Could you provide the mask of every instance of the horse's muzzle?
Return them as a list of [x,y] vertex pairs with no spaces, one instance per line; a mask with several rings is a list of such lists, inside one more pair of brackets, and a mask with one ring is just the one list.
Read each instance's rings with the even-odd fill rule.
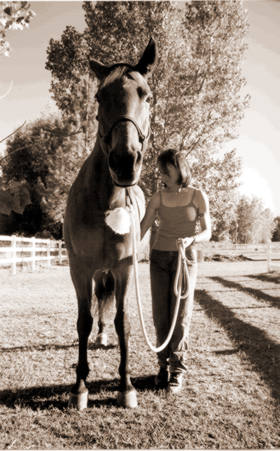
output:
[[115,185],[125,187],[131,186],[136,184],[140,176],[142,164],[142,153],[139,151],[136,152],[132,151],[122,152],[120,153],[113,149],[109,155],[109,167],[112,179]]

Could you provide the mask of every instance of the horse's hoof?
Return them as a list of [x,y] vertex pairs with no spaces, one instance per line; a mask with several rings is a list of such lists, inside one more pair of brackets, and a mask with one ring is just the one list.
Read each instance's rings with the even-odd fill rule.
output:
[[87,408],[88,398],[88,392],[87,388],[84,392],[75,394],[71,392],[70,391],[70,395],[68,403],[68,408],[74,407],[75,408],[78,410],[82,410],[86,408]]
[[136,408],[137,406],[137,393],[135,389],[125,392],[119,392],[118,394],[117,401],[117,405],[120,406],[128,408]]
[[101,333],[97,335],[96,339],[95,344],[99,346],[107,346],[107,334],[103,333]]

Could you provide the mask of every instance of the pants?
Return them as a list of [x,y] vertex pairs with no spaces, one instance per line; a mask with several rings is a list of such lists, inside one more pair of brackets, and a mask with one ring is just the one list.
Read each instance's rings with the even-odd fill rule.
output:
[[[176,274],[178,255],[178,251],[166,251],[152,250],[150,262],[151,285],[152,297],[153,319],[156,332],[157,346],[159,346],[166,340],[172,321],[176,303],[176,297],[174,293],[174,283]],[[170,372],[182,373],[187,370],[186,363],[186,356],[189,345],[189,331],[193,308],[194,294],[197,276],[197,252],[193,245],[186,249],[186,255],[188,262],[188,267],[190,283],[190,290],[186,299],[181,299],[176,325],[171,339],[166,348],[157,354],[160,368],[167,368],[170,364]]]

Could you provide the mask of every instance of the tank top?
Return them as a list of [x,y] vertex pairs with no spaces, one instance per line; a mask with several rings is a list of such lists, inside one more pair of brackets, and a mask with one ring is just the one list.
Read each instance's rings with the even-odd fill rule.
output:
[[166,251],[177,251],[176,240],[180,238],[190,237],[194,235],[196,224],[198,217],[198,210],[193,201],[196,191],[195,189],[190,203],[183,206],[169,207],[164,205],[162,201],[162,194],[160,190],[160,205],[158,210],[158,214],[160,222],[158,232],[157,230],[155,241],[152,249]]

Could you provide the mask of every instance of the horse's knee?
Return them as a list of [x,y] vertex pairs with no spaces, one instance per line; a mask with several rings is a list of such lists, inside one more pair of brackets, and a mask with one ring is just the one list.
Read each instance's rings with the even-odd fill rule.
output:
[[80,334],[84,334],[89,335],[92,329],[93,321],[92,315],[89,311],[87,314],[79,314],[77,322],[77,327],[79,335]]
[[118,311],[114,321],[116,331],[119,337],[120,338],[125,337],[123,338],[129,337],[131,329],[129,314],[122,311],[120,314]]

